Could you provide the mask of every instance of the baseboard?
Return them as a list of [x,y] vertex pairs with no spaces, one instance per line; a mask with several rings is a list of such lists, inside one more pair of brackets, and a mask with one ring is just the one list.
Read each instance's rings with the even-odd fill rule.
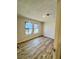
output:
[[55,39],[42,35],[46,38],[53,39],[53,40]]
[[21,44],[32,40],[39,37],[43,37],[43,35],[42,35],[35,37],[28,40],[17,43],[17,44]]
[[32,40],[39,37],[43,37],[48,38],[53,40],[55,40],[51,38],[43,35],[42,35],[35,37],[28,40],[17,43],[17,44],[21,44]]

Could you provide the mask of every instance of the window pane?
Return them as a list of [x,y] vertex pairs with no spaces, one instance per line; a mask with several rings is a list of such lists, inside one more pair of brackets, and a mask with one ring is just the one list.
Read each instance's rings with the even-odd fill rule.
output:
[[39,29],[34,29],[34,33],[38,33],[39,31]]
[[25,31],[26,29],[25,34],[32,34],[33,27],[32,23],[26,23],[25,26]]
[[34,24],[34,34],[38,33],[39,32],[39,28],[38,24]]
[[25,28],[32,28],[32,23],[26,23],[25,26]]
[[29,29],[29,33],[27,34],[32,34],[32,29]]
[[32,34],[32,29],[29,29],[25,31],[25,34]]
[[38,24],[34,24],[34,28],[38,29],[36,28],[38,28]]

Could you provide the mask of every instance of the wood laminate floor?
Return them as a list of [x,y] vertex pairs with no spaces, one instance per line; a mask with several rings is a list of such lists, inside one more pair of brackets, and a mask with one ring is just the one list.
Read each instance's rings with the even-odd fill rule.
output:
[[17,59],[53,59],[53,39],[51,39],[43,37],[39,37],[39,38],[34,39],[24,43],[17,45],[20,47],[18,48],[17,49]]

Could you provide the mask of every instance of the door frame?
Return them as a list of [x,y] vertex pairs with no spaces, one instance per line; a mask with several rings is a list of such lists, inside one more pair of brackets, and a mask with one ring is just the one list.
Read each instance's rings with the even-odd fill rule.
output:
[[55,28],[56,26],[55,31],[55,35],[54,46],[54,50],[53,59],[61,59],[61,0],[56,0],[57,4],[56,2],[56,23]]

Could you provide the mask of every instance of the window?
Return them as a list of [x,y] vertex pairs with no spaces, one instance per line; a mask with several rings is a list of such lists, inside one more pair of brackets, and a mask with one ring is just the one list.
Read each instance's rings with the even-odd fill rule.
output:
[[38,33],[39,32],[39,28],[38,24],[34,24],[34,34]]
[[30,34],[32,34],[33,28],[33,26],[31,22],[27,22],[29,23],[25,23],[25,30],[26,28],[25,32],[27,35]]
[[25,34],[28,35],[39,33],[39,25],[38,24],[34,24],[30,22],[25,22]]

